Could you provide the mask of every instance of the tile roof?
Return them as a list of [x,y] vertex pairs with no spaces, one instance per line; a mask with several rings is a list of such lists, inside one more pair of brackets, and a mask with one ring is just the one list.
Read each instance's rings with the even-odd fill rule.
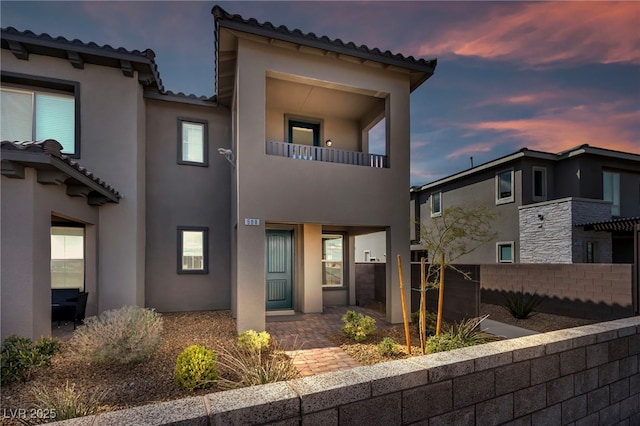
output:
[[61,163],[71,168],[64,167],[63,171],[70,178],[76,179],[84,177],[88,179],[95,184],[94,187],[104,196],[112,202],[117,202],[122,197],[119,192],[75,161],[61,153],[62,145],[55,140],[51,139],[40,141],[0,141],[0,148],[3,160],[12,161],[25,164],[34,163],[43,163],[43,161],[32,161],[28,158],[20,158],[12,157],[9,153],[28,153],[43,156],[47,159],[55,159],[52,161],[46,162],[43,164],[50,164],[59,169]]
[[255,18],[245,19],[241,15],[227,13],[226,11],[217,5],[212,9],[217,31],[219,26],[280,40],[304,45],[372,61],[425,73],[426,77],[413,83],[412,90],[432,75],[437,64],[437,59],[417,59],[412,56],[406,56],[362,45],[359,46],[352,42],[346,43],[339,39],[331,39],[326,36],[318,36],[313,33],[305,33],[298,29],[291,30],[283,25],[277,27],[270,22],[260,23]]
[[[64,37],[53,37],[45,33],[37,34],[29,30],[20,31],[13,27],[1,28],[1,47],[10,50],[21,59],[27,59],[30,53],[59,57],[70,60],[76,66],[81,67],[83,61],[100,65],[122,68],[122,61],[128,61],[132,63],[132,69],[146,74],[141,84],[156,86],[160,92],[164,89],[155,59],[155,54],[152,49],[138,50],[128,50],[122,47],[114,48],[109,45],[99,45],[94,42],[86,43],[77,39],[69,40]],[[73,52],[80,56],[76,59],[72,59],[67,52]]]

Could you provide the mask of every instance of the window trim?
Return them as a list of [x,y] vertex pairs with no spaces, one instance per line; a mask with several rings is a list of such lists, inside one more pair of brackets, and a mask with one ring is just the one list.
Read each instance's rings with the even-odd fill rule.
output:
[[[324,283],[324,273],[322,276],[322,281],[321,286],[323,290],[343,290],[347,288],[348,279],[347,272],[346,267],[345,269],[347,250],[347,239],[346,234],[339,232],[326,232],[321,234],[321,238],[324,239],[324,237],[340,237],[342,240],[342,270],[341,285],[330,285]],[[324,255],[321,254],[321,264],[325,263]]]
[[[442,205],[443,198],[442,195],[442,191],[439,191],[431,193],[430,198],[430,217],[438,217],[442,215],[443,206]],[[434,211],[434,195],[437,195],[435,194],[439,194],[439,211]]]
[[[495,178],[495,189],[496,205],[510,203],[515,201],[515,173],[513,169],[505,170],[496,173]],[[500,176],[506,173],[510,173],[511,185],[511,195],[507,197],[500,197]]]
[[[546,201],[548,198],[548,186],[547,171],[547,167],[541,166],[532,166],[532,200],[537,201]],[[536,195],[536,189],[535,185],[536,185],[535,175],[538,171],[542,173],[542,195]]]
[[[515,263],[515,246],[514,241],[499,241],[501,242],[496,242],[496,263]],[[511,250],[511,259],[509,260],[502,260],[501,257],[501,252],[500,250],[501,246],[510,246]]]
[[[187,165],[204,167],[208,167],[209,163],[208,136],[208,120],[189,117],[181,117],[177,117],[177,163],[183,165]],[[199,124],[203,125],[203,162],[183,160],[183,123],[188,123]]]
[[[177,226],[177,274],[181,275],[186,274],[209,274],[209,252],[208,235],[209,229],[208,227],[192,226]],[[182,268],[183,248],[183,231],[199,231],[203,233],[203,269],[199,270],[186,270]]]
[[[0,79],[3,84],[7,83],[18,86],[14,88],[20,90],[45,91],[49,90],[68,93],[74,97],[74,154],[64,153],[66,157],[77,159],[81,158],[81,109],[80,82],[25,74],[6,71],[0,73]],[[7,86],[8,89],[14,86]]]

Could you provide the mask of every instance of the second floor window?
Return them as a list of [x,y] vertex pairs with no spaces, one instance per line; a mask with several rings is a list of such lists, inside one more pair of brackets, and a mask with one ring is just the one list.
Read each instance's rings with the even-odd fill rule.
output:
[[441,192],[431,193],[431,217],[440,216],[442,213],[442,196]]
[[496,175],[496,204],[508,203],[514,201],[514,173],[513,169],[508,171],[501,172]]
[[320,146],[320,124],[316,123],[290,119],[288,122],[288,137],[290,143],[312,146]]
[[0,88],[1,119],[2,123],[0,136],[2,140],[17,141],[36,141],[48,139],[54,139],[62,145],[62,154],[76,155],[76,124],[75,119],[76,115],[75,96],[54,92],[13,88]]
[[538,201],[543,201],[547,200],[547,171],[545,167],[539,167],[535,166],[532,168],[533,174],[533,200]]
[[208,129],[207,122],[203,120],[184,118],[178,118],[178,149],[179,153],[178,158],[178,163],[183,164],[204,166],[208,166]]
[[620,216],[620,175],[621,174],[607,171],[603,171],[603,200],[612,202],[612,208],[611,212],[612,216]]

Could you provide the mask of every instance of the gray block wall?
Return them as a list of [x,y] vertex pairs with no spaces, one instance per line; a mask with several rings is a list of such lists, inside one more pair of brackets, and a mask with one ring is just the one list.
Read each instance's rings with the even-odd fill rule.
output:
[[640,424],[640,316],[615,321],[503,341],[441,353],[384,363],[284,382],[229,391],[104,414],[59,424],[64,425],[92,424],[97,425],[217,425],[240,424],[315,425],[402,425],[407,424],[434,425],[559,425],[616,424],[630,426]]

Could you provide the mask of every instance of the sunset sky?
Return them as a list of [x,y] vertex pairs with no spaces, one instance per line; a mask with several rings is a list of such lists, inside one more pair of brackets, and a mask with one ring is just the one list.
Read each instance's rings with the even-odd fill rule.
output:
[[476,165],[524,148],[557,152],[582,144],[640,153],[640,2],[217,2],[15,2],[3,0],[0,4],[2,26],[119,47],[154,50],[161,77],[167,90],[210,96],[214,93],[214,55],[212,6],[218,4],[231,13],[313,33],[417,57],[438,58],[436,74],[411,95],[411,185],[423,184],[468,168],[472,156]]

